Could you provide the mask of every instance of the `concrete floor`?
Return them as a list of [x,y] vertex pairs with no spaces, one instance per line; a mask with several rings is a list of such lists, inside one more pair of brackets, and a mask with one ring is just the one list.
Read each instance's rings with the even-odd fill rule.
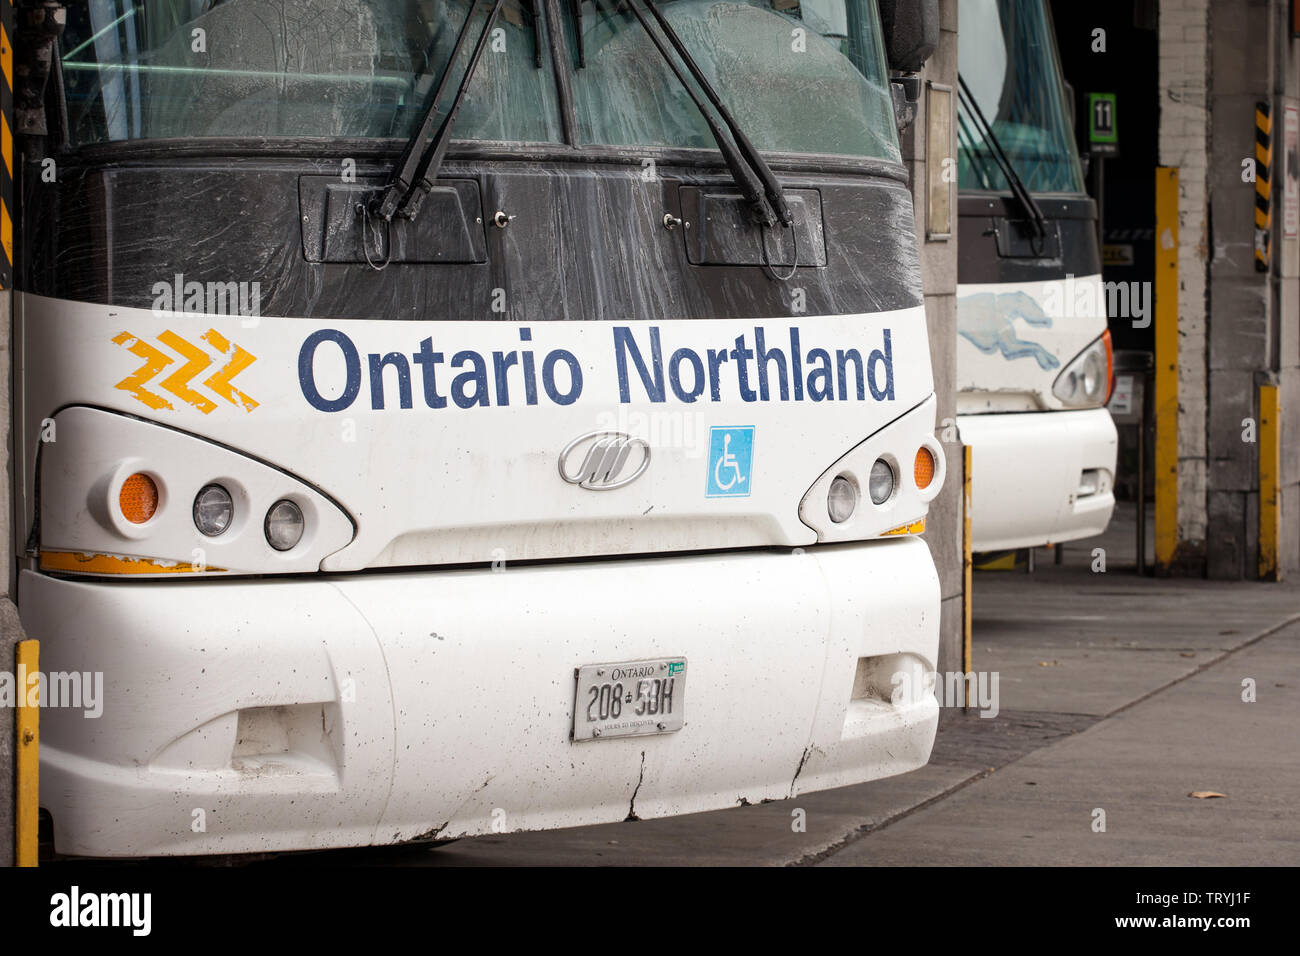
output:
[[[649,820],[560,831],[484,836],[437,847],[401,847],[302,855],[293,859],[315,865],[705,865],[1300,864],[1300,826],[1293,800],[1300,787],[1300,585],[1140,579],[1133,572],[1132,512],[1100,539],[1067,547],[1061,566],[1040,550],[1035,573],[986,571],[975,576],[975,668],[1000,673],[1000,713],[992,720],[954,711],[946,715],[929,765],[898,777],[782,801],[666,820]],[[1107,572],[1092,572],[1092,547],[1107,548]],[[1242,681],[1255,680],[1258,701],[1242,702]],[[792,832],[792,812],[806,814],[806,832]],[[1223,792],[1225,798],[1195,799],[1190,792]],[[1104,812],[1105,832],[1093,831],[1099,810]]]

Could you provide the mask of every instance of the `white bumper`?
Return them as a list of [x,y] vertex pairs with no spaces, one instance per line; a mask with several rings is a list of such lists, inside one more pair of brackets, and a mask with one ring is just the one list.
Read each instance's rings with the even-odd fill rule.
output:
[[[1088,410],[958,416],[961,439],[972,448],[972,530],[974,551],[994,551],[1038,546],[1097,535],[1105,530],[1114,508],[1113,481],[1117,451],[1117,432],[1106,408]],[[1106,473],[1103,491],[1082,497],[1078,494],[1084,470],[1099,469]]]
[[[934,669],[938,643],[939,586],[929,551],[917,538],[796,551],[656,558],[485,569],[194,583],[90,583],[22,573],[20,607],[28,633],[41,641],[42,671],[104,672],[103,716],[62,708],[42,712],[41,803],[54,817],[56,848],[62,853],[105,856],[230,853],[376,844],[507,830],[550,828],[699,811],[869,780],[913,769],[927,762],[938,717],[933,696],[893,704],[880,696],[880,680],[862,680],[861,658],[878,658],[876,675],[910,669],[916,682]],[[571,742],[575,666],[684,655],[689,666],[684,729],[665,735]]]

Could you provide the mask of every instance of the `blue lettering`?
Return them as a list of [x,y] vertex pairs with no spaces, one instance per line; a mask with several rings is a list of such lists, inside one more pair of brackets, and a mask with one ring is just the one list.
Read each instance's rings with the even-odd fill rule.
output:
[[379,410],[385,407],[383,372],[385,367],[392,366],[397,370],[399,386],[399,400],[401,409],[409,409],[413,408],[409,363],[402,353],[392,352],[382,356],[372,352],[368,357],[369,361],[371,400],[373,409]]
[[808,376],[808,396],[811,401],[818,402],[825,400],[834,401],[834,391],[832,382],[831,359],[827,351],[820,348],[814,348],[808,354],[809,363],[821,363],[821,367],[812,369]]
[[715,401],[720,401],[720,366],[728,361],[728,354],[726,348],[720,351],[709,349],[707,353],[711,399]]
[[746,348],[744,342],[744,335],[735,338],[735,348],[730,351],[730,357],[736,361],[738,373],[738,386],[741,399],[745,402],[755,402],[758,396],[749,386],[747,360],[755,355],[753,350]]
[[800,347],[799,329],[791,326],[790,331],[791,353],[791,376],[794,399],[801,402],[804,397],[804,389]]
[[643,359],[629,327],[614,327],[613,331],[615,347],[617,372],[621,402],[626,403],[631,401],[627,364],[627,359],[630,355],[650,401],[656,403],[665,402],[665,389],[659,328],[650,326],[651,358],[654,371],[652,376]]
[[[326,412],[336,412],[349,408],[359,393],[361,378],[359,355],[352,341],[341,331],[334,329],[321,329],[309,335],[300,349],[298,368],[301,389],[305,398],[316,409]],[[346,368],[346,383],[342,394],[336,399],[331,400],[323,397],[317,388],[314,377],[314,360],[316,349],[325,341],[332,341],[339,347],[344,359]]]
[[[581,392],[583,379],[580,365],[576,357],[569,351],[562,349],[556,349],[547,354],[542,369],[543,385],[548,396],[555,403],[561,405],[570,405],[575,401]],[[569,392],[561,394],[556,387],[554,381],[554,367],[558,360],[565,362],[569,369],[570,387]]]
[[839,393],[839,400],[844,401],[848,400],[847,393],[847,363],[852,360],[855,370],[856,393],[857,400],[862,401],[865,397],[865,392],[863,380],[863,370],[861,354],[856,349],[836,350]]
[[446,407],[447,403],[446,398],[437,394],[435,366],[444,361],[444,354],[440,352],[432,352],[432,338],[426,338],[420,342],[420,350],[413,355],[414,360],[421,368],[424,399],[426,404],[429,408],[438,409]]
[[515,351],[505,354],[496,350],[493,354],[495,384],[496,388],[496,400],[498,406],[509,406],[508,391],[508,369],[513,365],[518,364],[518,357]]
[[762,401],[769,401],[768,363],[775,362],[778,374],[779,399],[784,402],[789,397],[785,355],[780,349],[774,348],[769,351],[765,349],[764,329],[755,327],[756,342],[755,351],[759,383],[759,391]]
[[[870,354],[868,361],[868,377],[872,398],[878,401],[885,400],[894,401],[894,379],[892,363],[891,332],[886,328],[883,332],[883,350],[873,350]],[[883,364],[885,373],[885,385],[883,389],[877,389],[876,365],[877,361]]]
[[[486,406],[490,403],[488,388],[486,364],[484,359],[479,353],[468,350],[462,350],[453,355],[451,366],[455,368],[464,367],[468,362],[473,368],[456,376],[451,384],[451,398],[459,408],[469,408],[475,405]],[[471,383],[475,386],[474,395],[467,395],[465,389]]]
[[[695,352],[687,348],[680,348],[674,352],[669,361],[668,370],[670,383],[674,393],[680,401],[687,403],[694,403],[698,396],[703,393],[705,386],[705,376],[703,364]],[[688,391],[683,389],[680,378],[680,369],[683,360],[691,364],[693,371],[692,389]]]

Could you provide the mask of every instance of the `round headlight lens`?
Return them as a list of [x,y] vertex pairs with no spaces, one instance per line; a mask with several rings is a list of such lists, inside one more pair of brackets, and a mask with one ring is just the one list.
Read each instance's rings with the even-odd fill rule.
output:
[[872,502],[878,506],[886,502],[893,496],[895,484],[895,477],[893,468],[883,459],[878,459],[873,465],[870,473],[869,484],[869,492]]
[[204,536],[213,537],[221,535],[230,527],[233,519],[233,503],[231,495],[222,485],[210,484],[203,487],[196,496],[193,505],[193,519],[196,527]]
[[858,501],[858,491],[856,485],[844,476],[838,476],[832,481],[828,494],[828,513],[831,520],[836,523],[842,523],[852,516]]
[[300,507],[295,503],[287,499],[282,499],[274,504],[267,513],[264,525],[265,535],[269,544],[277,551],[288,551],[297,545],[301,539],[304,529],[304,519]]

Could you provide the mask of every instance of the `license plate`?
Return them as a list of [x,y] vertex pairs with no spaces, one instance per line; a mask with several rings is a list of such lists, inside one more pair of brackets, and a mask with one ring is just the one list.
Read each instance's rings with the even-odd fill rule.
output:
[[621,663],[588,665],[575,669],[576,691],[572,737],[573,741],[667,733],[679,730],[684,724],[684,703],[686,668],[686,658],[679,657]]

